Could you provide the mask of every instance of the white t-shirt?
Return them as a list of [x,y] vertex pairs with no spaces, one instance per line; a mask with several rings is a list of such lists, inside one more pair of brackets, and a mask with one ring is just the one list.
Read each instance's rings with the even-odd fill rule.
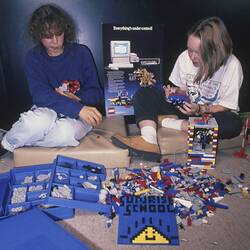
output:
[[232,110],[239,111],[238,101],[239,95],[239,91],[242,84],[243,78],[243,73],[241,65],[238,59],[233,55],[230,56],[226,64],[220,67],[218,71],[209,79],[204,82],[197,84],[193,82],[198,70],[198,68],[194,66],[188,54],[187,49],[179,55],[169,79],[173,84],[181,88],[181,89],[185,89],[190,98],[192,102],[203,104],[221,105]]

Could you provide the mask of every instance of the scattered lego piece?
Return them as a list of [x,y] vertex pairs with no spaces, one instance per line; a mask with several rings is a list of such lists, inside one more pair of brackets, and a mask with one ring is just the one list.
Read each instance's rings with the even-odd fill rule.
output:
[[218,243],[218,242],[215,241],[210,243],[213,245],[216,245],[217,247]]
[[25,202],[26,198],[26,194],[27,188],[25,187],[17,187],[19,188],[15,188],[14,187],[12,196],[11,200],[11,204],[21,203]]
[[67,185],[59,186],[58,185],[56,186],[52,189],[51,196],[53,197],[67,199],[72,199],[72,192],[70,188]]
[[110,194],[113,206],[117,208],[113,209],[118,212],[121,205],[122,206],[121,200],[128,195],[133,195],[139,198],[151,196],[172,198],[175,209],[177,223],[180,229],[185,229],[186,226],[199,225],[208,223],[208,218],[214,215],[215,209],[229,209],[228,205],[221,202],[226,194],[234,194],[241,195],[241,197],[247,197],[249,194],[249,189],[243,186],[243,181],[239,178],[244,176],[237,177],[232,177],[224,184],[220,179],[208,174],[207,170],[199,167],[190,167],[172,163],[166,160],[160,164],[150,168],[140,165],[140,168],[133,169],[129,168],[126,169],[127,173],[123,179],[116,168],[116,174],[119,178],[112,178],[109,183],[109,187],[106,187]]
[[82,185],[84,188],[89,189],[97,189],[97,185],[94,184],[90,182],[83,182]]
[[40,174],[36,177],[36,181],[39,182],[45,182],[49,181],[51,174],[51,172],[48,172],[48,174]]

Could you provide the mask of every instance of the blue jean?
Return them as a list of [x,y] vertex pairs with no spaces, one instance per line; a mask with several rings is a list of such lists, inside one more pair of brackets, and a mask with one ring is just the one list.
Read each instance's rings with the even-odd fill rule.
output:
[[63,118],[59,118],[56,112],[48,108],[42,108],[38,108],[32,109],[26,112],[22,113],[19,119],[5,135],[2,141],[2,146],[6,149],[12,152],[18,147],[27,146],[57,147],[71,146],[75,146],[79,145],[79,140],[83,138],[92,128],[90,125],[83,121],[76,119],[72,119],[67,117]]
[[[136,120],[137,124],[143,120],[154,120],[157,124],[157,115],[177,115],[181,119],[188,119],[188,117],[182,113],[174,106],[166,101],[166,98],[164,92],[158,88],[151,86],[152,87],[141,88],[136,92],[133,98],[133,102]],[[238,114],[228,111],[223,112],[219,112],[211,114],[215,118],[219,128],[218,137],[222,139],[229,139],[235,137],[239,135],[242,129],[243,124],[241,119]]]

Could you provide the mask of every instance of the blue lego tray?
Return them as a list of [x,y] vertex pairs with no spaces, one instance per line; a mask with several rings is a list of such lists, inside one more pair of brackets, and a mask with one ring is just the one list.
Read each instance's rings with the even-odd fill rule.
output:
[[178,231],[174,209],[173,202],[172,200],[166,197],[150,196],[127,196],[122,198],[122,203],[119,209],[118,241],[118,244],[131,244],[154,245],[179,245],[179,240]]
[[53,171],[53,164],[42,164],[40,165],[35,165],[27,167],[15,168],[8,172],[0,175],[0,218],[17,214],[17,213],[25,211],[37,206],[41,208],[44,212],[56,220],[65,219],[70,218],[74,216],[74,209],[70,208],[64,208],[53,206],[44,206],[45,201],[48,195],[49,185]]
[[74,214],[74,209],[78,208],[105,214],[111,216],[111,207],[108,196],[102,195],[102,202],[99,202],[102,191],[101,186],[101,182],[106,179],[106,171],[104,165],[63,156],[58,156],[53,163],[14,168],[8,173],[0,175],[0,217],[13,215],[30,209],[37,206],[41,208],[54,219],[63,219],[72,217]]
[[0,220],[0,239],[1,249],[8,250],[39,250],[43,249],[50,250],[80,250],[91,249],[82,242],[66,231],[60,225],[56,223],[50,218],[38,209],[34,208],[28,211],[9,217]]
[[46,200],[46,204],[54,205],[62,207],[77,208],[95,212],[99,212],[107,215],[107,216],[111,215],[111,207],[108,196],[104,199],[103,203],[99,202],[100,198],[100,194],[102,190],[101,182],[106,179],[106,170],[104,165],[86,161],[76,159],[69,157],[58,155],[54,162],[53,176],[48,188],[49,190],[48,196]]

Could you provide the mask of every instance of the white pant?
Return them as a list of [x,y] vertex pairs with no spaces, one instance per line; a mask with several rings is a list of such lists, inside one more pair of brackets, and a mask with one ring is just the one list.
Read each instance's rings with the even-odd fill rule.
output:
[[35,146],[52,147],[75,146],[79,145],[79,140],[85,136],[92,128],[90,125],[83,121],[66,117],[64,118],[58,118],[56,112],[48,108],[35,108],[21,114],[19,119],[5,135],[2,141],[2,146],[9,151],[13,152],[15,148],[26,146]]

